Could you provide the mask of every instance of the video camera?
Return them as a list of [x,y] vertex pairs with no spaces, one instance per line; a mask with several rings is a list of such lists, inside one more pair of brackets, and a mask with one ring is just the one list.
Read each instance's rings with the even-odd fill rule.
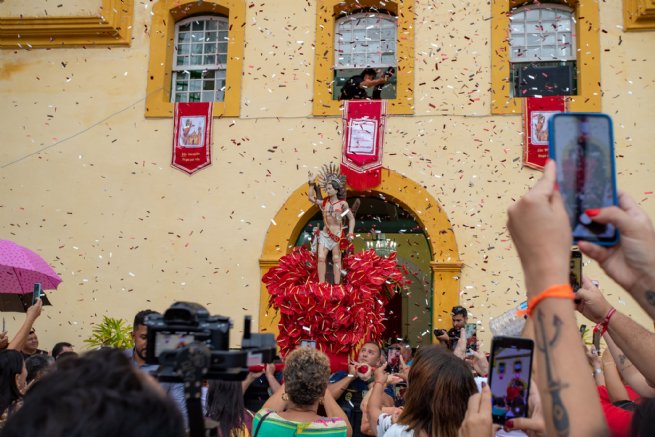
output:
[[192,382],[207,379],[216,379],[230,381],[243,381],[249,372],[247,367],[272,362],[276,351],[276,344],[273,334],[263,334],[251,333],[251,316],[245,316],[243,338],[240,350],[229,350],[229,332],[233,325],[230,318],[223,316],[211,316],[204,307],[196,303],[176,302],[161,315],[152,315],[147,317],[145,323],[148,328],[147,339],[146,364],[160,364],[154,375],[162,382]]

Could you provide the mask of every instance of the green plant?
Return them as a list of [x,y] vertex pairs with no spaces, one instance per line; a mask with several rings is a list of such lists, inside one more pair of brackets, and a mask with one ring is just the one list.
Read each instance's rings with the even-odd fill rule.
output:
[[92,330],[92,335],[87,339],[83,341],[93,348],[104,347],[113,347],[123,349],[127,349],[132,347],[133,343],[131,335],[131,328],[124,319],[116,318],[112,318],[107,316],[103,316],[103,321],[99,324],[95,324]]

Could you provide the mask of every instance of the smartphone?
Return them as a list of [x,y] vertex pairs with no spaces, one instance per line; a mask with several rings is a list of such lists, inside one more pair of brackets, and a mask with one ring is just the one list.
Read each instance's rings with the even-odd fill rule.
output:
[[492,338],[490,366],[488,381],[492,396],[492,416],[493,422],[502,425],[508,420],[519,417],[527,417],[528,411],[528,402],[530,386],[530,379],[534,347],[534,343],[531,339],[516,337],[497,336]]
[[304,339],[306,340],[301,340],[300,345],[300,347],[305,347],[309,348],[316,349],[316,341],[314,340]]
[[600,341],[601,337],[600,332],[599,330],[594,330],[592,338],[592,342],[597,352],[600,354]]
[[440,336],[446,333],[446,330],[437,328],[436,330],[435,328],[433,332],[436,337]]
[[557,182],[569,217],[574,243],[578,241],[587,241],[606,246],[612,246],[618,243],[619,236],[618,231],[614,225],[596,223],[585,212],[586,210],[606,207],[619,204],[617,197],[612,125],[610,117],[605,114],[595,113],[559,113],[552,116],[549,121],[549,157],[557,162]]
[[585,324],[581,324],[579,330],[580,333],[582,338],[584,338],[584,335],[587,329],[587,326]]
[[571,253],[570,264],[569,279],[573,292],[577,292],[581,288],[582,284],[582,253],[578,250],[572,250]]
[[467,353],[471,351],[477,351],[477,325],[474,323],[467,323],[465,326],[465,332],[467,340],[466,345],[466,351]]
[[36,304],[37,299],[41,298],[42,294],[42,287],[40,283],[36,283],[34,284],[32,300],[32,305]]
[[386,371],[389,373],[398,373],[400,370],[400,349],[396,347],[389,347],[387,350],[387,364]]

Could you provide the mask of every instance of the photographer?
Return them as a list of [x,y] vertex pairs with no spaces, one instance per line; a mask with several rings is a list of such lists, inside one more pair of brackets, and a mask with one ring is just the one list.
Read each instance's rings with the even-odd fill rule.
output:
[[379,100],[382,87],[388,82],[393,74],[391,66],[381,77],[376,79],[377,73],[379,72],[372,68],[366,68],[358,75],[353,76],[348,79],[342,88],[339,100],[358,100],[369,99],[366,89],[369,88],[374,88],[372,100]]
[[456,347],[461,335],[460,331],[464,328],[468,320],[468,310],[462,306],[457,305],[453,307],[451,311],[452,323],[452,328],[447,331],[443,329],[435,329],[434,332],[436,338],[447,345],[450,350],[455,350]]
[[[131,349],[124,352],[134,366],[147,374],[151,374],[157,370],[159,366],[146,363],[146,353],[148,342],[148,328],[145,323],[146,316],[159,315],[159,313],[155,311],[147,309],[136,313],[133,324],[132,337],[135,346]],[[176,404],[186,423],[187,417],[187,410],[185,401],[184,388],[183,384],[179,383],[160,383],[163,389]]]

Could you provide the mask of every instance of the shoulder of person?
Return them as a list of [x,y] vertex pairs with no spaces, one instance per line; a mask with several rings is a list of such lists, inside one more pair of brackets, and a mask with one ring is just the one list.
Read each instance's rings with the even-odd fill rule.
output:
[[345,371],[341,370],[339,370],[330,375],[329,382],[331,384],[339,381],[346,377],[349,374]]

